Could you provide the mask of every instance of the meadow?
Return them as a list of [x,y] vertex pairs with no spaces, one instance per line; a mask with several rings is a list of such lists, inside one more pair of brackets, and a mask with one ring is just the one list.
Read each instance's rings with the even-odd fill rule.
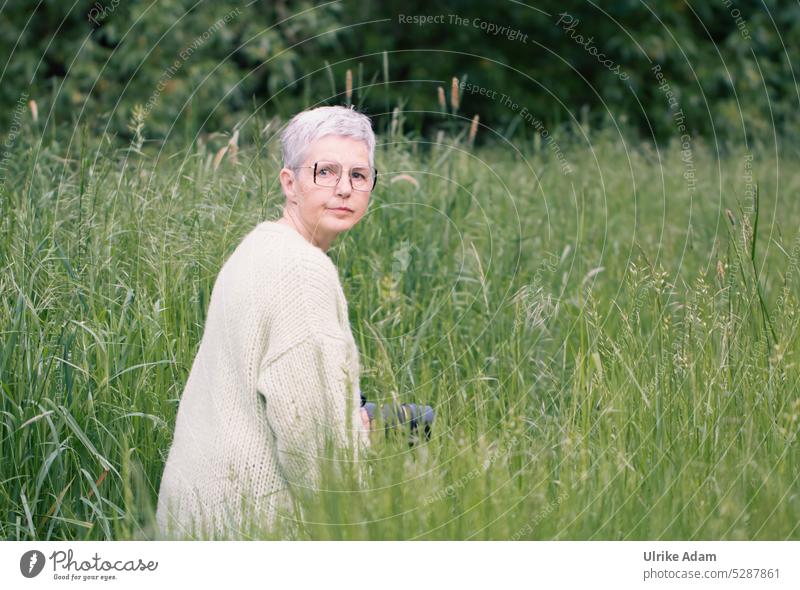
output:
[[[563,166],[550,142],[494,140],[475,148],[465,133],[469,121],[433,138],[418,136],[399,120],[380,134],[375,160],[380,174],[368,215],[328,251],[340,273],[362,362],[361,388],[372,401],[426,402],[438,410],[432,440],[414,447],[378,436],[366,460],[368,478],[360,489],[350,473],[326,475],[325,490],[306,500],[299,539],[342,539],[775,540],[800,538],[800,424],[798,311],[800,246],[800,154],[788,144],[717,145],[694,137],[688,150],[677,141],[657,146],[615,129],[562,128],[554,130]],[[257,222],[279,217],[283,198],[276,180],[279,167],[275,130],[254,123],[233,150],[220,151],[227,137],[166,147],[146,141],[146,124],[133,120],[134,140],[128,145],[81,129],[66,138],[26,123],[4,161],[0,231],[0,390],[0,538],[10,540],[151,539],[154,508],[179,399],[201,337],[211,289],[224,259]],[[260,531],[259,538],[282,538],[282,531]]]

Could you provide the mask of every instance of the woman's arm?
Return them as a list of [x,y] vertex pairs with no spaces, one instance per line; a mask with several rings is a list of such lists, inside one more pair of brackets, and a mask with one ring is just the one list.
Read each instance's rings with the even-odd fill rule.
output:
[[262,367],[258,380],[258,390],[264,399],[265,414],[276,444],[277,457],[283,476],[290,485],[314,489],[318,488],[319,470],[321,463],[330,459],[325,453],[326,443],[340,449],[355,448],[354,460],[358,458],[357,442],[359,434],[363,429],[360,408],[353,398],[353,381],[347,370],[347,342],[326,336],[309,336],[278,358]]
[[354,354],[352,339],[339,317],[340,307],[337,301],[338,276],[331,262],[314,257],[307,257],[290,264],[283,281],[284,288],[271,322],[270,337],[271,345],[259,369],[257,388],[263,399],[266,419],[274,437],[278,462],[285,479],[290,485],[314,489],[318,487],[320,465],[331,458],[325,454],[326,444],[350,451],[348,455],[358,460],[360,444],[367,442],[360,412],[358,374],[352,374],[358,365],[349,355]]

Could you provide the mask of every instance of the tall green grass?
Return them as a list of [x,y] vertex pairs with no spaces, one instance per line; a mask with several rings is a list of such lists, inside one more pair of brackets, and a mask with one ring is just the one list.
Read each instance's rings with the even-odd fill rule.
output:
[[[299,539],[797,539],[800,535],[798,337],[800,227],[798,154],[790,150],[751,145],[757,200],[745,194],[745,147],[693,144],[697,189],[689,192],[678,145],[655,147],[596,130],[587,143],[580,133],[559,132],[560,147],[575,172],[566,176],[545,143],[495,144],[472,151],[465,136],[467,120],[436,142],[404,132],[400,123],[382,137],[376,156],[381,175],[368,216],[328,252],[340,270],[363,367],[361,389],[374,401],[425,402],[438,410],[433,439],[414,448],[379,435],[366,460],[366,484],[360,488],[353,473],[327,474],[323,491],[304,501]],[[154,507],[180,396],[201,337],[213,280],[226,257],[254,224],[280,215],[277,144],[256,133],[244,142],[236,165],[227,159],[214,171],[212,144],[199,143],[171,153],[148,146],[139,125],[136,142],[123,148],[80,132],[65,140],[28,128],[15,147],[2,193],[0,344],[0,537],[7,539],[151,539]],[[412,174],[420,188],[393,175]]]

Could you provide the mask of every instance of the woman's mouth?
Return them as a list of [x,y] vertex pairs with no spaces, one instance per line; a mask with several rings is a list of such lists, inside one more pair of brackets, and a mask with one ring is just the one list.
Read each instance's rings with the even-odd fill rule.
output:
[[329,208],[329,210],[340,212],[345,212],[350,213],[354,212],[350,209],[345,207],[341,207],[339,208]]

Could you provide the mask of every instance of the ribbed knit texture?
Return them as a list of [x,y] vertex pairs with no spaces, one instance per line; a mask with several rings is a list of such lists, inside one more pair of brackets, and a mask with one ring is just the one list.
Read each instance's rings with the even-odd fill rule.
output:
[[223,265],[212,291],[204,332],[179,405],[173,442],[168,456],[158,498],[157,524],[164,537],[246,538],[249,519],[271,526],[279,514],[291,509],[291,494],[286,484],[318,490],[323,437],[331,437],[338,447],[351,449],[352,460],[359,460],[360,446],[369,444],[368,434],[361,425],[358,352],[349,324],[347,305],[336,268],[325,252],[308,242],[295,229],[272,221],[261,223],[247,235]]

